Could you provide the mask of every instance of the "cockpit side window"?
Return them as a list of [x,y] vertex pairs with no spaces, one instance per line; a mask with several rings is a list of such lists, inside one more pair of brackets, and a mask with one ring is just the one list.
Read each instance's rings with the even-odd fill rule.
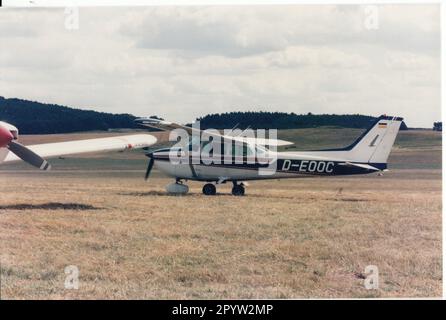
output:
[[203,153],[215,156],[219,154],[226,156],[232,155],[233,157],[242,158],[261,156],[266,154],[266,150],[257,146],[249,144],[244,142],[231,140],[232,139],[224,139],[221,141],[220,148],[215,147],[212,140],[208,141],[202,141],[197,137],[192,137],[189,143],[186,148],[190,151],[198,151],[200,147],[202,153]]
[[199,145],[200,141],[199,137],[192,136],[190,139],[189,143],[186,148],[187,148],[188,151],[193,151],[198,152],[199,148]]
[[254,147],[246,143],[235,142],[233,145],[233,147],[232,154],[235,156],[240,156],[238,157],[245,156],[243,157],[249,156],[253,156],[255,155],[254,150],[255,150]]

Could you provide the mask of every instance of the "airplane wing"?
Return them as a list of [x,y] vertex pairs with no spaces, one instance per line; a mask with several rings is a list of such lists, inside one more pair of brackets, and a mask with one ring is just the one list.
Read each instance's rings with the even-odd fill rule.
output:
[[193,134],[192,133],[193,128],[191,127],[186,126],[159,119],[153,118],[138,118],[134,120],[136,121],[135,122],[142,126],[158,129],[165,131],[168,131],[178,129],[182,129],[186,130],[189,134]]
[[277,146],[275,147],[281,146],[285,146],[294,144],[295,143],[289,141],[277,139],[266,139],[262,138],[242,137],[237,137],[225,136],[223,137],[231,139],[238,141],[245,142],[249,144],[256,144],[264,146]]
[[[117,151],[129,149],[137,149],[151,146],[157,142],[157,138],[152,135],[146,134],[138,134],[136,135],[119,136],[113,137],[101,138],[52,143],[26,146],[31,150],[41,156],[46,158],[66,155],[106,151]],[[11,162],[21,160],[16,155],[11,152],[9,152],[3,162]]]
[[[182,129],[187,131],[191,135],[193,131],[199,129],[178,124],[163,120],[152,118],[139,118],[134,120],[139,124],[143,126],[154,128],[162,130],[167,131],[178,129]],[[272,139],[256,138],[239,136],[223,135],[219,135],[224,139],[233,140],[247,143],[260,145],[265,146],[282,146],[291,145],[295,143],[278,139]]]

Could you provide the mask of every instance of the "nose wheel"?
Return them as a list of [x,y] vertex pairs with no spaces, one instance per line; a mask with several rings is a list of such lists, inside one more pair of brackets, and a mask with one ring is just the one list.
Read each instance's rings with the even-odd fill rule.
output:
[[211,183],[208,183],[204,185],[202,191],[204,195],[215,195],[216,193],[216,189],[215,185]]

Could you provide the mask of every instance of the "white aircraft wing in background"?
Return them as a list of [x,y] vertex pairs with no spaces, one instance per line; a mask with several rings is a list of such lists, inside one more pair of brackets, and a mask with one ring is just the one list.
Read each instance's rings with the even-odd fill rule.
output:
[[[157,139],[155,136],[147,134],[139,134],[135,135],[119,136],[113,137],[101,138],[81,140],[53,143],[26,146],[26,147],[40,156],[46,158],[66,155],[107,151],[119,151],[129,149],[135,149],[148,147],[156,143]],[[21,160],[13,153],[9,151],[3,161],[4,162],[11,162]],[[48,168],[40,168],[44,170]],[[2,162],[0,158],[0,163]]]

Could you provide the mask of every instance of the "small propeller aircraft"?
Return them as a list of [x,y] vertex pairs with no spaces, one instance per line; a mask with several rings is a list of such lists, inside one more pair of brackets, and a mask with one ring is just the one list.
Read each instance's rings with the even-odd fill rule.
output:
[[139,125],[165,130],[183,130],[192,136],[185,145],[157,150],[146,154],[149,160],[145,178],[148,179],[153,166],[171,177],[175,178],[175,182],[167,186],[167,191],[171,193],[188,193],[188,186],[182,181],[193,180],[206,182],[202,190],[204,195],[216,195],[216,185],[228,182],[233,182],[232,195],[241,196],[245,194],[245,185],[244,181],[266,179],[296,178],[304,176],[326,176],[368,174],[387,170],[387,160],[402,122],[403,118],[382,115],[361,136],[349,146],[342,148],[312,151],[284,152],[271,151],[268,147],[286,145],[291,143],[281,140],[260,139],[213,133],[213,138],[207,140],[199,139],[194,141],[193,134],[201,130],[158,119],[148,118],[140,118],[135,120]]
[[[288,152],[276,152],[275,147],[293,144],[283,140],[222,134],[218,132],[208,133],[199,129],[153,118],[141,118],[134,120],[141,125],[168,131],[183,130],[187,135],[186,140],[175,146],[146,153],[149,161],[145,177],[147,181],[154,165],[168,176],[175,178],[175,182],[166,186],[169,193],[183,194],[188,192],[190,188],[183,182],[190,180],[206,182],[202,190],[204,195],[215,195],[217,185],[229,182],[233,183],[232,194],[238,196],[245,195],[246,181],[252,180],[294,178],[305,176],[326,176],[368,174],[387,170],[387,160],[403,119],[399,117],[393,117],[382,115],[356,141],[344,148],[310,151]],[[142,134],[25,146],[18,143],[18,129],[10,124],[0,121],[0,163],[22,160],[42,170],[50,170],[50,165],[43,157],[50,157],[91,152],[123,150],[133,148],[147,148],[158,142],[155,136],[148,134]],[[207,133],[208,139],[201,139]]]
[[8,123],[0,121],[0,163],[22,160],[42,170],[48,170],[52,167],[43,157],[53,157],[74,154],[103,151],[118,151],[128,149],[149,147],[157,142],[157,138],[149,134],[143,134],[81,140],[25,146],[17,142],[19,135],[18,129],[14,126]]

